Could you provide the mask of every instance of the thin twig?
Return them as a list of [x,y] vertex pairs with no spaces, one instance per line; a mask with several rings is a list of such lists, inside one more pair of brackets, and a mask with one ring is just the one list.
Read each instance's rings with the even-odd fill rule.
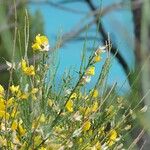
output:
[[62,9],[61,10],[73,13],[80,14],[84,14],[88,12],[83,11],[70,8],[66,7],[61,4],[56,3],[51,1],[42,1],[28,0],[27,2],[31,4],[37,4],[42,5],[40,4],[49,5],[58,9]]

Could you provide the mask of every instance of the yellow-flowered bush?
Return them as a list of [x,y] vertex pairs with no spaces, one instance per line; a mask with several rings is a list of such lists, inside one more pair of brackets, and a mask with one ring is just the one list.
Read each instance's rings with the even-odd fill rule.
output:
[[92,77],[95,75],[96,63],[102,61],[101,55],[108,46],[99,47],[90,57],[87,64],[79,70],[79,77],[76,79],[71,79],[69,75],[62,79],[62,83],[59,84],[54,82],[55,78],[53,75],[53,67],[48,60],[48,53],[45,52],[49,50],[49,42],[47,37],[39,34],[35,38],[32,47],[34,54],[38,53],[40,60],[35,63],[31,62],[26,55],[23,58],[13,71],[17,72],[18,76],[17,84],[14,84],[13,78],[9,83],[10,87],[4,88],[1,84],[0,87],[0,149],[39,150],[62,150],[73,149],[78,150],[82,149],[89,150],[105,150],[114,149],[121,144],[126,148],[129,145],[124,145],[124,136],[132,127],[130,123],[132,122],[130,116],[126,111],[126,104],[124,103],[122,98],[114,96],[112,93],[105,90],[106,86],[104,81],[107,77],[110,64],[110,57],[106,58],[104,65],[94,86],[89,89],[86,86],[92,81]]

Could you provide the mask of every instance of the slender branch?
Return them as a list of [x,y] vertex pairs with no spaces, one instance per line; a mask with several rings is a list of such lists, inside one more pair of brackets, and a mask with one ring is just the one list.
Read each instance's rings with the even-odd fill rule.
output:
[[80,3],[85,1],[83,0],[72,0],[74,1],[66,0],[62,0],[58,2],[61,3],[65,4],[69,3],[73,3],[80,2]]
[[132,150],[133,148],[138,142],[142,137],[144,134],[144,130],[142,130],[137,137],[129,147],[128,150]]
[[95,40],[99,41],[99,38],[98,37],[90,36],[89,36],[85,38],[85,36],[77,36],[79,37],[74,37],[74,38],[72,42],[84,41],[85,39],[91,41],[91,40]]
[[49,5],[58,9],[62,9],[61,10],[73,13],[79,14],[83,14],[87,13],[87,12],[79,10],[74,9],[67,7],[66,7],[62,5],[51,1],[48,1],[44,0],[46,1],[42,1],[38,0],[40,1],[32,0],[28,0],[27,2],[31,4],[41,4],[39,5],[44,4]]

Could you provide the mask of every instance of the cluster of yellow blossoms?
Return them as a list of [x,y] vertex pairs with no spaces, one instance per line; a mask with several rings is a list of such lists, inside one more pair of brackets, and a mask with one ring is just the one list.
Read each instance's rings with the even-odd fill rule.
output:
[[[87,70],[86,70],[84,75],[81,80],[82,85],[83,84],[87,83],[91,81],[91,76],[94,76],[95,74],[95,66],[91,65],[93,66],[89,66]],[[92,65],[94,62],[94,64],[100,61],[101,60],[101,56],[100,56],[102,52],[106,52],[104,51],[106,48],[106,46],[103,47],[99,46],[99,47],[96,51],[92,61]],[[67,101],[66,106],[66,107],[69,112],[73,112],[73,100],[76,99],[77,99],[77,95],[78,94],[74,93],[69,97],[71,98]],[[97,97],[98,95],[98,91],[96,90],[94,90],[93,94],[93,98],[94,96]],[[98,104],[97,102],[95,103],[93,108],[95,109],[95,106],[96,108]]]
[[[46,36],[42,36],[39,34],[38,34],[35,39],[35,41],[32,46],[34,52],[36,52],[41,51],[39,52],[49,51],[49,42],[47,37]],[[26,74],[28,76],[35,76],[35,69],[33,65],[30,65],[29,67],[27,60],[23,59],[22,58],[21,64],[21,68],[24,74]]]
[[[28,101],[30,100],[37,100],[37,98],[36,94],[38,93],[39,89],[32,86],[29,91],[29,87],[28,83],[24,85],[20,84],[20,85],[10,85],[6,91],[3,86],[0,83],[0,133],[1,131],[0,138],[0,150],[1,148],[8,149],[17,149],[24,150],[24,146],[28,144],[24,141],[21,139],[26,137],[28,132],[25,126],[25,124],[22,118],[23,109],[22,108],[26,106],[24,105],[32,101]],[[36,71],[35,66],[31,65],[29,65],[29,61],[26,59],[22,59],[18,65],[19,66],[14,68],[9,62],[6,62],[9,67],[13,67],[13,69],[21,71],[23,73],[21,79],[26,75],[27,76],[34,76],[36,75]],[[49,51],[49,44],[48,40],[46,36],[43,36],[37,35],[35,41],[32,46],[33,50],[34,51],[38,52],[39,51]],[[40,119],[38,120],[41,122],[45,121],[44,118],[46,116],[41,115]],[[9,134],[9,139],[8,137]]]
[[94,76],[95,74],[95,68],[94,64],[101,61],[102,57],[101,58],[101,54],[105,52],[105,49],[108,47],[106,46],[99,46],[94,55],[92,62],[92,66],[89,66],[85,73],[85,74],[82,79],[82,82],[83,84],[88,83],[91,81],[91,76]]
[[[96,89],[95,89],[90,92],[89,91],[89,95],[84,95],[75,93],[75,92],[71,94],[71,95],[65,106],[67,111],[74,114],[73,115],[72,117],[74,121],[81,122],[81,127],[77,129],[73,132],[73,137],[78,137],[79,139],[79,143],[83,144],[83,138],[86,138],[93,135],[93,129],[92,131],[93,125],[93,119],[90,118],[95,115],[100,108],[100,99],[99,91]],[[107,135],[107,142],[106,142],[102,145],[99,140],[92,146],[91,145],[87,146],[87,149],[95,150],[107,149],[108,148],[114,145],[117,140],[119,135],[115,129],[110,129],[110,131],[104,134],[104,128],[100,128],[100,130],[101,132],[103,129],[103,134],[100,132],[100,136],[104,135],[105,138]],[[100,54],[105,51],[103,50],[107,47],[99,47],[95,53],[95,56],[93,57],[92,64],[93,65],[89,66],[81,80],[82,83],[84,84],[90,82],[91,78],[91,76],[94,76],[95,74],[95,68],[94,64],[100,61],[101,59],[101,58]],[[114,116],[111,109],[109,107],[106,114],[109,116]],[[80,105],[79,107],[75,107],[81,102],[85,102],[87,103],[83,105],[85,106]],[[83,120],[83,124],[82,122]]]
[[[1,133],[4,133],[0,135],[0,149],[1,147],[1,146],[6,147],[7,147],[9,144],[11,149],[14,149],[20,145],[20,148],[22,144],[20,139],[26,135],[27,133],[27,129],[26,129],[23,121],[21,116],[20,116],[22,112],[21,111],[19,108],[21,104],[25,100],[27,103],[30,96],[32,99],[36,99],[36,97],[35,96],[38,91],[38,89],[36,88],[32,88],[30,92],[24,92],[21,90],[19,85],[15,86],[15,85],[10,86],[8,90],[10,91],[8,100],[6,94],[7,94],[2,85],[0,85],[0,127]],[[8,134],[10,134],[10,139],[11,137],[12,141],[6,138],[8,136],[4,135],[7,133]],[[9,142],[7,141],[11,141],[11,143]]]
[[50,49],[48,38],[46,36],[42,36],[39,34],[38,34],[35,39],[35,42],[32,46],[33,50],[36,51],[49,51],[49,47]]
[[[93,127],[93,119],[91,119],[91,117],[97,114],[99,109],[100,109],[99,96],[100,96],[98,91],[97,89],[90,91],[89,95],[85,95],[74,93],[71,96],[66,105],[66,110],[71,113],[72,113],[72,119],[74,122],[75,125],[75,122],[81,123],[81,124],[80,128],[76,129],[73,133],[73,137],[75,138],[75,137],[79,138],[79,143],[83,145],[84,139],[88,138],[94,134]],[[99,131],[101,131],[97,134],[101,137],[107,137],[106,140],[106,141],[108,141],[103,144],[101,144],[99,140],[92,146],[91,145],[87,146],[89,149],[96,150],[101,150],[106,148],[110,148],[112,146],[118,141],[119,137],[119,135],[115,129],[110,129],[110,131],[106,132],[104,132],[105,128],[101,128],[100,126]],[[110,107],[106,113],[109,116],[114,116],[115,114],[111,108],[113,107],[111,105]],[[74,107],[78,104],[77,103],[83,102],[84,100],[86,103],[90,103],[92,100],[92,104],[91,105],[87,104],[82,105],[84,106]],[[102,133],[103,130],[103,135]]]
[[29,66],[27,64],[26,60],[22,59],[21,64],[21,68],[24,74],[28,75],[29,76],[34,76],[35,74],[35,69],[33,65]]

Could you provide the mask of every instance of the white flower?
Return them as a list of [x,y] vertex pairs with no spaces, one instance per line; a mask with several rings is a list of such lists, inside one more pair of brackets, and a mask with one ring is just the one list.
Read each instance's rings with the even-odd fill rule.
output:
[[108,147],[106,143],[104,143],[101,148],[103,150],[108,150]]
[[88,83],[91,81],[91,76],[85,75],[85,77],[84,75],[82,79],[84,80],[82,80],[83,84]]
[[122,143],[116,147],[118,148],[116,149],[120,149],[123,150],[122,146],[123,148],[123,144]]
[[82,132],[82,128],[78,128],[80,129],[75,130],[73,133],[72,137],[78,137],[81,133]]
[[147,111],[148,107],[146,104],[140,111],[143,113],[145,113]]
[[107,45],[103,46],[99,46],[95,53],[95,55],[100,55],[98,54],[102,53],[106,52],[106,48],[109,46]]
[[125,128],[125,130],[127,130],[131,129],[131,125],[127,125]]
[[61,146],[58,150],[65,150],[65,146]]
[[82,118],[82,114],[81,116],[78,110],[73,116],[72,118],[76,121],[81,121]]
[[44,46],[43,51],[49,51],[50,49],[50,45],[48,44],[44,44],[46,45],[42,45]]
[[73,142],[71,141],[67,141],[66,145],[70,148],[73,146]]
[[16,64],[14,62],[12,63],[8,61],[6,61],[6,65],[8,66],[7,70],[14,69],[15,71],[16,68]]
[[69,95],[71,93],[72,89],[66,89],[65,92],[65,96]]

